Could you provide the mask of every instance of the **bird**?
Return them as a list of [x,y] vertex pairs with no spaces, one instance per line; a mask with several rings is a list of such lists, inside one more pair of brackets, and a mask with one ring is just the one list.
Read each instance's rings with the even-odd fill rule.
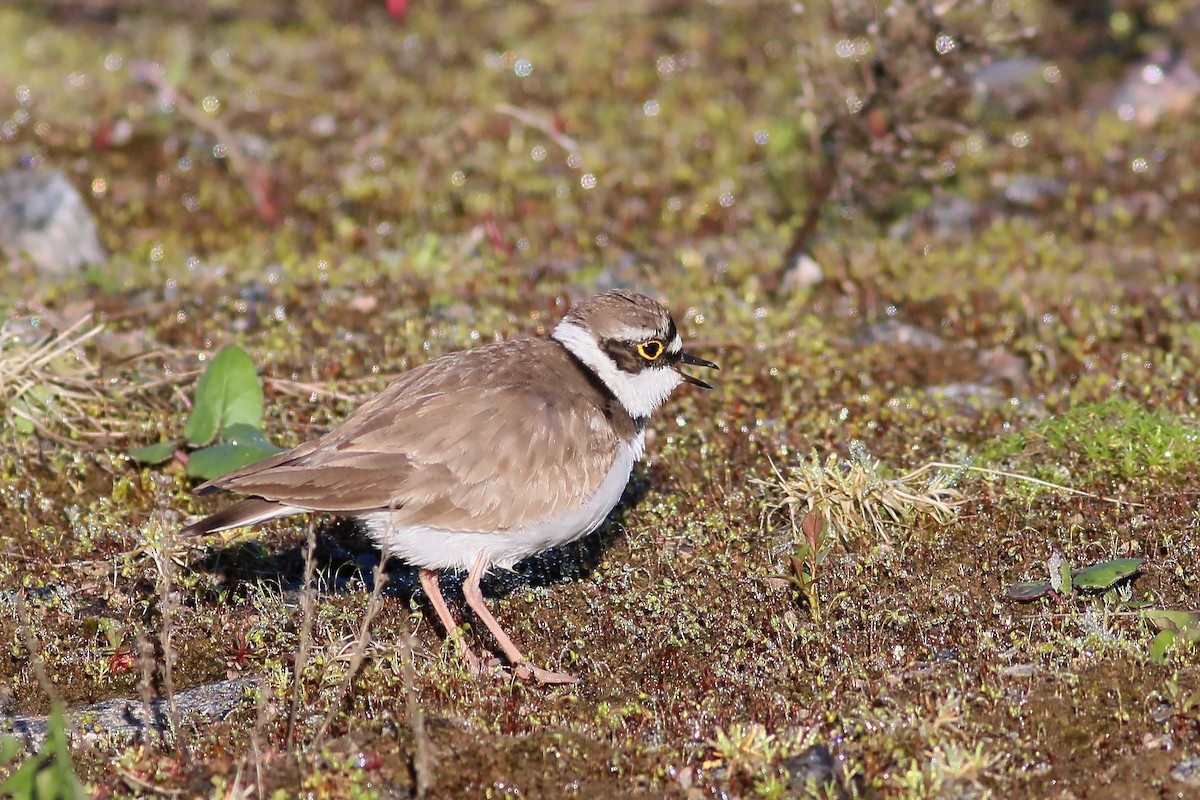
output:
[[719,369],[715,363],[686,352],[675,321],[665,306],[643,294],[621,289],[601,292],[572,307],[546,337],[513,338],[447,354],[407,371],[322,436],[199,485],[195,493],[231,492],[245,498],[182,529],[184,535],[208,535],[296,514],[323,512],[359,519],[380,549],[419,568],[421,585],[442,626],[474,674],[483,674],[486,665],[466,644],[438,584],[441,572],[467,573],[462,588],[467,605],[491,633],[517,677],[549,684],[574,683],[579,677],[533,665],[497,622],[484,601],[479,582],[490,569],[509,569],[527,557],[586,536],[599,528],[618,502],[644,449],[648,420],[682,382],[707,390],[713,386],[683,371],[683,365]]

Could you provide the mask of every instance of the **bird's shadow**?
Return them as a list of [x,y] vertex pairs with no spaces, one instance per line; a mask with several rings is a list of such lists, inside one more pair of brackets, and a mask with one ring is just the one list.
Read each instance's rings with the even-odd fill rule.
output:
[[[502,598],[524,586],[545,587],[585,578],[597,568],[605,552],[619,539],[626,513],[643,499],[649,488],[644,475],[636,471],[623,494],[622,499],[598,530],[577,541],[539,553],[516,564],[512,570],[492,569],[481,583],[485,597]],[[337,518],[315,523],[314,577],[318,591],[337,594],[374,589],[374,572],[380,563],[381,553],[361,523],[351,518]],[[276,553],[268,553],[257,540],[246,540],[210,552],[190,566],[194,569],[219,575],[226,586],[236,589],[263,583],[275,584],[286,594],[301,591],[304,581],[305,544],[299,543]],[[385,565],[387,580],[382,593],[408,604],[416,599],[430,619],[432,610],[420,586],[418,568],[391,557]],[[448,601],[463,607],[462,586],[465,574],[443,573],[440,582]]]

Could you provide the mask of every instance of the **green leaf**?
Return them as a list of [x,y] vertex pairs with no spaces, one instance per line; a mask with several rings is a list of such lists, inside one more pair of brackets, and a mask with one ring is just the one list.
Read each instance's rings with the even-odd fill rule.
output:
[[1184,637],[1185,641],[1200,641],[1200,613],[1165,609],[1147,609],[1142,612],[1143,617],[1153,626],[1161,631],[1167,631]]
[[64,800],[89,800],[89,795],[77,779],[71,759],[65,721],[61,705],[56,705],[52,710],[48,721],[47,740],[43,747],[54,755],[51,770],[55,777],[53,784],[58,796]]
[[1133,574],[1144,563],[1146,559],[1134,558],[1122,558],[1099,563],[1083,569],[1073,575],[1074,585],[1079,588],[1092,589],[1104,589]]
[[168,52],[172,54],[165,67],[163,75],[165,85],[173,89],[182,86],[185,78],[189,71],[192,62],[194,51],[192,37],[187,27],[180,25],[170,31],[170,46]]
[[70,755],[62,706],[55,705],[48,720],[46,736],[38,753],[32,756],[0,783],[0,795],[18,800],[86,800],[89,796],[76,777]]
[[4,735],[0,735],[0,765],[6,765],[11,762],[14,758],[24,750],[24,745],[21,740],[14,736]]
[[184,430],[187,441],[196,446],[207,445],[227,427],[237,424],[243,424],[258,428],[262,417],[263,393],[252,361],[245,351],[236,346],[228,346],[220,351],[202,375],[197,385],[194,407]]
[[1174,642],[1176,635],[1173,631],[1167,630],[1163,630],[1158,633],[1151,642],[1148,653],[1149,657],[1155,662],[1161,664],[1167,661],[1166,652]]
[[1020,601],[1030,601],[1045,596],[1051,592],[1051,586],[1049,581],[1030,581],[1016,583],[1008,589],[1006,596],[1010,599]]
[[138,462],[152,465],[161,463],[169,459],[175,454],[179,440],[166,440],[151,445],[133,448],[129,452],[130,457]]
[[224,442],[190,453],[187,466],[187,472],[190,476],[202,478],[207,480],[218,477],[239,468],[263,459],[284,450],[269,443],[261,435],[255,439],[244,438],[235,443]]
[[33,421],[34,413],[28,402],[22,398],[18,398],[11,401],[9,418],[12,425],[19,434],[27,436],[33,434],[36,429]]
[[[222,443],[238,445],[251,444],[261,444],[273,447],[262,430],[254,425],[239,422],[228,425],[223,429],[221,437]],[[275,447],[276,452],[283,449]]]

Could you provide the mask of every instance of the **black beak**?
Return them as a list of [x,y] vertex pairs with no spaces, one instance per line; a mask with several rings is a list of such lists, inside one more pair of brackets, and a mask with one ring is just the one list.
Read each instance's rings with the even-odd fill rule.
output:
[[[685,352],[680,352],[677,357],[677,361],[687,365],[704,367],[719,370],[718,365],[710,361],[698,357]],[[711,390],[713,387],[709,384],[699,379],[680,371],[679,372],[685,382],[698,387]]]

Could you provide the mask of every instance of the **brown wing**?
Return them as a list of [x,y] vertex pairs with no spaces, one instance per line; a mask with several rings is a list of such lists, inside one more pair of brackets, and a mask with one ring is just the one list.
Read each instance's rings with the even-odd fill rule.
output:
[[602,482],[614,459],[619,440],[605,420],[605,399],[555,343],[542,340],[522,340],[456,353],[408,372],[323,437],[205,484],[200,490],[215,487],[305,509],[349,513],[396,510],[396,523],[458,530],[504,530],[558,514],[584,502]]

